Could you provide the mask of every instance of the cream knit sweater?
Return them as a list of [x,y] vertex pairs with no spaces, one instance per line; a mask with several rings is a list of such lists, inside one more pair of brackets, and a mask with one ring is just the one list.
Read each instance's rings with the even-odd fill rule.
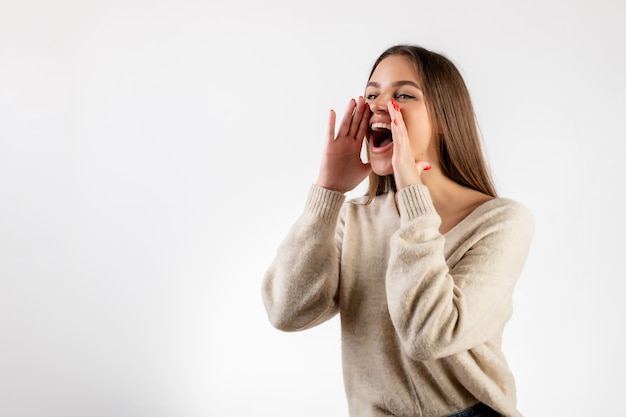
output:
[[533,220],[528,210],[510,199],[496,198],[482,204],[444,236],[438,230],[441,220],[435,210],[427,188],[421,185],[414,185],[396,193],[388,193],[377,197],[368,205],[346,202],[343,194],[312,186],[304,211],[285,238],[263,280],[262,293],[269,319],[276,328],[286,331],[302,330],[324,322],[339,312],[341,318],[344,383],[351,417],[406,416],[440,417],[465,409],[479,402],[487,404],[505,416],[521,416],[516,407],[515,383],[501,349],[502,330],[512,314],[512,293],[526,259],[533,232]]

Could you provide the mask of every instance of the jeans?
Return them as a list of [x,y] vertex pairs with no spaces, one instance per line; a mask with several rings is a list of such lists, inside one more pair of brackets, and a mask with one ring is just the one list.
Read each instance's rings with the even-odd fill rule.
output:
[[500,414],[486,405],[481,403],[480,403],[472,407],[451,415],[446,417],[500,417]]

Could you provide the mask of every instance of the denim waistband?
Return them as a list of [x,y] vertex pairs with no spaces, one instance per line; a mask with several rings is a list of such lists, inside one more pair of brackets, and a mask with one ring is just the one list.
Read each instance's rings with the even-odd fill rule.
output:
[[488,406],[482,403],[479,403],[474,406],[454,414],[449,415],[446,417],[500,417],[500,414]]

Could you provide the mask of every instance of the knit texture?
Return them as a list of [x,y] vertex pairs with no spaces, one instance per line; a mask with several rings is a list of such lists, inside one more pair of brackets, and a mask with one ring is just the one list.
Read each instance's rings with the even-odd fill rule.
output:
[[501,349],[502,330],[512,314],[512,293],[527,256],[533,232],[533,221],[528,209],[511,199],[497,198],[484,203],[443,236],[438,230],[441,222],[425,185],[414,185],[399,192],[378,196],[368,205],[345,201],[341,194],[313,186],[304,210],[280,246],[263,280],[262,296],[270,322],[280,330],[297,331],[317,325],[340,313],[342,334],[342,351],[345,389],[351,417],[405,416],[440,417],[465,409],[481,401],[506,416],[521,417],[516,405],[514,380]]

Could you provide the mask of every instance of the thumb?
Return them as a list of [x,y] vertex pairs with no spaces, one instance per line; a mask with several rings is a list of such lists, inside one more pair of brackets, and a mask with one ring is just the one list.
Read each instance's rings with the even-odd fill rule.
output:
[[421,161],[416,161],[415,165],[417,169],[420,174],[423,172],[421,171],[427,171],[431,169],[432,168],[431,164],[426,161],[420,160]]

